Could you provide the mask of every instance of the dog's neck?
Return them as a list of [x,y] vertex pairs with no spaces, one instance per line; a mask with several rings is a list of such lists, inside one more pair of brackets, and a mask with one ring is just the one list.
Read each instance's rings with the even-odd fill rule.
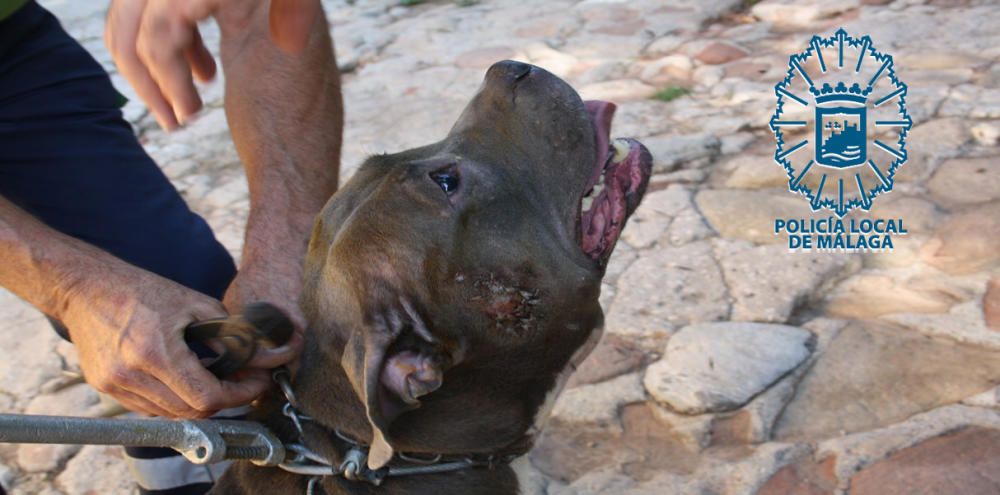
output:
[[[299,376],[292,385],[296,405],[290,409],[300,415],[301,433],[284,410],[289,399],[278,393],[267,407],[267,422],[283,440],[301,443],[330,461],[332,466],[339,466],[352,446],[360,444],[363,450],[373,436],[367,420],[364,407],[355,395],[348,379],[340,368],[336,369],[322,374],[322,391],[315,390],[308,374]],[[507,464],[516,457],[529,451],[532,443],[526,436],[527,441],[493,457],[471,452],[478,465],[465,468],[460,476],[448,476],[449,473],[400,477],[387,480],[383,486],[384,493],[420,493],[426,490],[443,490],[447,493],[467,493],[512,494],[518,492],[518,476]],[[331,476],[322,481],[325,491],[331,494],[369,493],[371,486],[364,481],[349,481],[341,477]],[[432,449],[420,449],[419,458],[427,458]],[[443,461],[460,459],[466,456],[447,455],[442,457]],[[481,464],[488,459],[498,461],[489,468]],[[483,492],[483,486],[493,487]],[[394,459],[391,466],[400,460]]]
[[[509,363],[495,363],[473,369],[458,369],[455,374],[460,385],[454,390],[442,389],[439,393],[447,395],[443,400],[425,403],[420,409],[401,415],[393,426],[392,444],[397,450],[425,458],[438,454],[453,458],[465,454],[506,456],[526,453],[543,425],[551,406],[569,375],[596,344],[602,332],[595,328],[567,360],[531,380],[515,380],[512,373],[505,373],[505,380],[497,380],[496,368]],[[347,445],[338,436],[336,432],[359,443],[371,444],[372,430],[365,409],[340,363],[342,346],[317,346],[304,354],[299,372],[292,383],[301,412],[312,419],[304,424],[304,438],[299,439],[299,434],[281,411],[281,401],[270,408],[269,422],[284,439],[302,441],[336,465],[343,461]],[[510,467],[502,465],[493,469],[473,468],[463,470],[461,475],[450,473],[391,479],[384,487],[409,487],[399,493],[420,493],[422,489],[433,490],[444,487],[446,493],[473,493],[510,494],[518,492],[518,477]],[[364,493],[371,487],[361,482],[351,482],[330,476],[331,493]],[[520,357],[528,362],[545,362],[544,356],[526,352]],[[483,491],[483,485],[497,488]]]
[[[519,395],[508,392],[485,394],[501,397],[492,403],[481,400],[480,396],[454,396],[449,400],[461,402],[466,406],[464,410],[454,407],[454,402],[437,402],[424,404],[417,410],[405,413],[396,420],[392,432],[393,445],[398,450],[423,456],[441,454],[448,456],[522,453],[530,448],[530,440],[524,437],[535,424],[525,420],[522,407],[514,407],[509,397],[529,394],[518,389]],[[358,397],[345,371],[339,366],[309,362],[309,354],[305,354],[301,369],[310,371],[298,373],[293,382],[293,387],[301,412],[311,418],[311,422],[332,433],[336,432],[359,443],[370,444],[373,434],[364,405]],[[493,381],[487,371],[458,370],[455,374],[463,378],[468,389],[479,389],[479,383]],[[552,387],[543,385],[535,393],[543,399]],[[326,355],[325,363],[336,362],[336,356]]]

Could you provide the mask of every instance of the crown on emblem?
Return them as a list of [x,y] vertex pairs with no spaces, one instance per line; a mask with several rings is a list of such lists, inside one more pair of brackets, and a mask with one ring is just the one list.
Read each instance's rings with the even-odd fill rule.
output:
[[857,103],[864,104],[867,96],[872,90],[871,86],[862,89],[858,83],[854,83],[848,88],[844,82],[839,82],[834,88],[828,83],[824,83],[820,89],[811,86],[810,91],[816,98],[817,104],[838,101],[847,101]]

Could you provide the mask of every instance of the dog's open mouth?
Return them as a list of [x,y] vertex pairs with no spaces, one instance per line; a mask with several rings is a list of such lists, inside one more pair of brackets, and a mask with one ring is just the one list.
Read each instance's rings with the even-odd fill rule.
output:
[[581,198],[580,207],[579,242],[584,252],[592,259],[600,263],[605,263],[621,233],[627,219],[638,205],[645,191],[651,174],[652,160],[650,152],[635,139],[627,138],[610,139],[610,129],[616,106],[611,102],[593,100],[584,102],[595,131],[597,148],[597,156],[594,170]]

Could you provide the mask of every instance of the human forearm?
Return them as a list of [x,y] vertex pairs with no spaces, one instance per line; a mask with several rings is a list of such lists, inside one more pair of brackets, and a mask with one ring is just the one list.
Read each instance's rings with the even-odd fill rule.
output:
[[304,49],[298,55],[291,55],[279,49],[268,36],[268,2],[260,2],[255,11],[232,18],[220,11],[217,15],[222,31],[222,62],[226,77],[226,111],[235,144],[244,164],[249,185],[251,209],[244,252],[244,262],[252,262],[258,256],[267,256],[272,252],[286,258],[298,259],[302,256],[314,218],[336,188],[339,167],[342,121],[342,106],[339,77],[327,24],[318,1],[313,1],[315,12]]
[[[97,389],[113,396],[133,411],[166,416],[201,416],[216,403],[175,386],[188,380],[192,368],[201,367],[179,337],[183,327],[192,320],[225,314],[218,302],[127,263],[93,246],[52,229],[5,199],[0,197],[0,283],[48,315],[64,323],[78,350],[85,379]],[[172,363],[183,374],[170,372],[167,363]],[[184,398],[171,392],[172,385]]]
[[[251,301],[269,301],[286,310],[301,329],[302,321],[296,300],[301,289],[301,263],[314,217],[337,186],[342,117],[339,78],[320,0],[111,0],[105,39],[120,72],[128,79],[164,128],[169,130],[187,122],[202,106],[193,79],[208,80],[215,74],[215,62],[199,34],[197,23],[214,16],[222,33],[221,49],[227,84],[226,109],[236,147],[244,163],[249,184],[251,206],[240,269],[223,301],[232,311]],[[295,350],[301,341],[293,338],[288,347]]]
[[[251,10],[220,10],[215,14],[222,33],[221,56],[226,78],[226,111],[234,142],[245,167],[250,193],[250,208],[239,274],[223,300],[230,309],[252,300],[267,300],[286,310],[300,329],[305,323],[298,309],[298,298],[301,291],[302,263],[314,218],[337,187],[343,115],[339,76],[327,24],[318,0],[284,0],[285,5],[294,4],[299,13],[312,20],[300,52],[291,55],[275,45],[274,11],[269,12],[269,2],[260,2]],[[268,33],[268,13],[272,16],[271,37]],[[294,18],[293,24],[301,24],[301,15]]]
[[[0,196],[0,283],[44,312],[65,324],[79,353],[81,367],[88,382],[97,389],[114,397],[131,410],[163,416],[200,417],[222,408],[246,404],[269,386],[268,373],[261,369],[245,370],[243,377],[222,383],[206,371],[184,341],[184,328],[192,322],[226,314],[219,301],[128,263],[87,243],[54,230]],[[289,361],[296,352],[291,349],[254,357],[262,369]]]
[[4,260],[0,265],[0,284],[7,288],[53,318],[63,320],[71,316],[75,295],[100,300],[101,285],[97,281],[141,278],[142,271],[93,246],[52,229],[0,196],[0,257]]

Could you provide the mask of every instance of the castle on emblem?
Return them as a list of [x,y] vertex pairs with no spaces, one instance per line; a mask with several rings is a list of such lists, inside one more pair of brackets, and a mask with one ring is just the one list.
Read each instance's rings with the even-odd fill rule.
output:
[[856,82],[849,88],[841,81],[834,89],[828,82],[821,89],[816,90],[815,125],[816,142],[814,159],[818,164],[831,167],[846,168],[863,164],[867,159],[867,128],[866,93],[871,91],[869,87],[864,92]]

